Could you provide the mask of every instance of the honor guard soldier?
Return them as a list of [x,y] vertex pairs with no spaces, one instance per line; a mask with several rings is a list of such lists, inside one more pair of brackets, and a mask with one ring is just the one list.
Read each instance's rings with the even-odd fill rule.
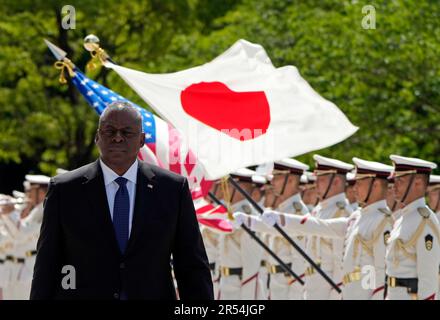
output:
[[390,157],[394,165],[394,180],[395,196],[403,205],[399,219],[395,222],[388,241],[386,256],[386,300],[407,300],[411,299],[434,300],[438,292],[438,270],[440,262],[439,235],[439,223],[437,217],[427,205],[424,198],[429,181],[430,172],[438,166],[434,163],[420,159],[391,155]]
[[[266,196],[266,207],[274,207],[281,211],[299,215],[302,216],[308,213],[307,208],[301,199],[299,186],[301,177],[309,167],[305,164],[293,159],[288,158],[275,162],[271,190]],[[306,266],[302,257],[274,228],[269,228],[261,221],[260,217],[254,217],[248,222],[243,215],[239,219],[249,226],[253,231],[266,232],[270,234],[269,246],[272,251],[296,273],[303,279]],[[268,273],[270,277],[269,282],[270,300],[300,300],[304,298],[304,287],[293,278],[271,257],[269,257]],[[293,240],[304,250],[305,248],[305,238],[301,236]]]
[[40,232],[40,229],[43,217],[43,204],[44,200],[50,180],[50,177],[43,175],[26,175],[25,178],[30,185],[30,189],[33,206],[28,215],[22,218],[19,223],[19,231],[15,240],[15,248],[16,262],[20,265],[18,276],[14,288],[14,297],[18,300],[28,300],[29,298],[35,260],[36,252],[36,246]]
[[[241,226],[234,222],[234,231],[229,234],[221,235],[219,239],[219,268],[220,272],[219,297],[220,300],[253,300],[257,298],[258,288],[258,271],[260,267],[263,254],[263,250],[258,243],[242,230]],[[255,213],[255,211],[244,197],[228,183],[223,193],[225,202],[232,205],[232,212],[240,211],[250,215]],[[257,186],[252,177],[255,176],[256,172],[246,168],[242,168],[231,174],[232,178],[237,180],[241,187],[250,194]]]
[[342,293],[343,299],[383,299],[386,240],[389,236],[393,222],[390,210],[386,207],[387,178],[394,167],[353,157],[356,167],[355,182],[355,192],[357,196],[357,201],[364,205],[363,209],[358,209],[348,217],[344,217],[325,219],[319,218],[309,215],[303,218],[287,214],[267,211],[263,215],[263,220],[269,224],[278,223],[288,232],[305,235],[322,237],[328,239],[344,239],[344,251],[342,264],[344,273]]
[[[346,173],[353,169],[353,165],[338,160],[325,157],[318,155],[314,155],[314,159],[316,163],[314,172],[317,177],[316,185],[318,194],[320,201],[311,213],[311,215],[320,219],[329,219],[349,216],[352,212],[345,195]],[[336,282],[338,286],[342,286],[342,259],[344,243],[342,239],[332,239],[313,235],[307,239],[306,253],[321,267],[326,274]],[[340,299],[339,295],[321,275],[317,273],[315,269],[310,266],[306,268],[305,277],[305,299],[317,300]],[[265,221],[272,225],[277,221]]]
[[359,207],[358,201],[357,203],[356,198],[354,190],[354,186],[356,181],[355,178],[355,174],[352,172],[348,172],[346,176],[346,181],[347,181],[346,185],[346,189],[345,191],[349,205],[353,212],[357,210]]

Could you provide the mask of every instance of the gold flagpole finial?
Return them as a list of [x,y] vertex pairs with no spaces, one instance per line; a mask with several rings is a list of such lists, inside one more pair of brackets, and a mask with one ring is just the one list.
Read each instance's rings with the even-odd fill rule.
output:
[[109,57],[105,51],[105,50],[100,47],[100,41],[98,37],[92,34],[88,34],[84,39],[84,44],[83,44],[85,49],[90,52],[91,56],[91,60],[87,63],[86,68],[87,70],[92,71],[96,69],[97,68],[97,64],[103,64]]
[[60,70],[59,82],[62,84],[66,84],[67,82],[66,78],[65,77],[65,71],[66,69],[69,74],[69,75],[71,78],[75,76],[75,72],[73,70],[74,66],[72,62],[68,58],[64,58],[62,61],[58,61],[54,63],[54,67],[59,70]]

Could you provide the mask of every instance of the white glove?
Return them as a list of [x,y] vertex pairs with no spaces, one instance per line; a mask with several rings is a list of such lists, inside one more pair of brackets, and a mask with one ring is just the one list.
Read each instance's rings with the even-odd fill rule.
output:
[[233,215],[234,218],[233,223],[235,228],[237,228],[241,227],[242,224],[247,225],[248,217],[248,215],[242,212],[234,212]]
[[278,212],[271,210],[265,210],[262,215],[261,218],[262,221],[268,225],[272,227],[273,226],[276,224],[280,224],[280,215]]

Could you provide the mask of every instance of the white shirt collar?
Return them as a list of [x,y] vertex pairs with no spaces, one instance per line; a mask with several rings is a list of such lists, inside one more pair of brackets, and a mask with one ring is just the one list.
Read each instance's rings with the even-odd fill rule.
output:
[[[105,186],[107,186],[120,176],[116,173],[110,168],[100,159],[99,159],[101,167],[103,172],[104,182]],[[135,161],[125,173],[122,177],[123,177],[135,184],[136,184],[137,180],[137,178],[138,160],[136,159]]]

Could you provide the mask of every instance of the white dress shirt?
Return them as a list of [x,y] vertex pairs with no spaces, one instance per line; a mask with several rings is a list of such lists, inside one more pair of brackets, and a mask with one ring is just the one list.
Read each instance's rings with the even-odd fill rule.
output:
[[[114,181],[120,176],[116,173],[110,168],[100,159],[99,159],[103,174],[108,204],[112,221],[113,219],[113,211],[115,196],[120,186]],[[131,233],[133,216],[135,200],[136,187],[138,166],[138,160],[136,160],[131,166],[125,173],[122,177],[126,178],[127,180],[126,186],[129,194],[130,207],[129,210],[129,236]]]

